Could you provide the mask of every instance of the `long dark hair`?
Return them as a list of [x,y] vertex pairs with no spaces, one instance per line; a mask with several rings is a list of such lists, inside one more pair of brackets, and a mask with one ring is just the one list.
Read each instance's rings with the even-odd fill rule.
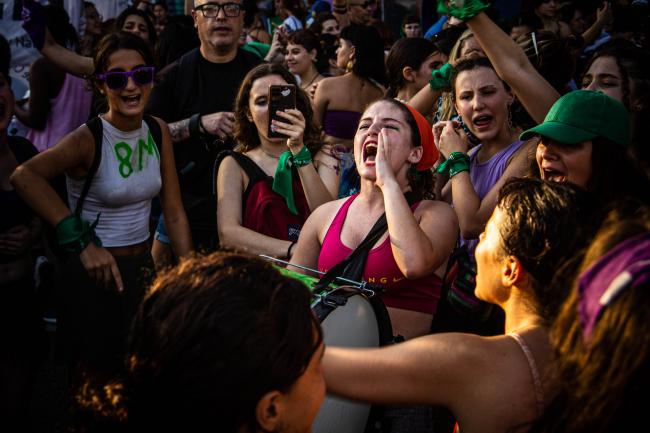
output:
[[313,121],[313,112],[308,95],[298,86],[294,75],[289,72],[285,67],[277,64],[261,64],[247,73],[239,89],[235,103],[235,116],[234,137],[238,144],[238,149],[244,152],[248,152],[261,144],[257,127],[250,118],[249,105],[250,93],[253,83],[260,78],[271,75],[277,75],[281,77],[289,84],[297,85],[296,108],[303,114],[306,124],[303,136],[305,144],[314,156],[322,146],[319,133]]
[[386,65],[388,80],[388,87],[386,95],[394,98],[400,90],[406,86],[406,81],[403,74],[403,69],[408,66],[414,70],[418,70],[422,63],[429,57],[437,51],[437,48],[433,42],[423,38],[404,38],[397,41],[391,49],[386,60]]
[[156,30],[150,15],[146,12],[141,10],[134,7],[129,7],[120,13],[116,20],[116,28],[121,31],[123,27],[127,18],[132,15],[136,15],[140,17],[144,20],[148,30],[149,36],[149,42],[152,48],[156,45],[157,35]]
[[[242,254],[217,252],[210,255],[187,259],[159,276],[140,305],[131,328],[123,376],[107,384],[91,384],[82,388],[75,400],[83,412],[94,414],[100,425],[124,425],[119,431],[203,431],[209,425],[221,432],[234,433],[244,427],[256,427],[256,403],[268,392],[275,390],[286,393],[306,370],[312,357],[322,342],[321,327],[310,308],[311,291],[297,280],[283,275],[270,263]],[[89,428],[84,431],[107,431]]]
[[[650,334],[647,330],[650,319],[650,284],[646,282],[626,289],[603,312],[588,343],[584,341],[578,310],[579,294],[576,280],[572,285],[570,294],[551,330],[550,334],[556,357],[549,371],[553,372],[557,388],[553,398],[544,413],[531,429],[530,433],[603,433],[635,430],[644,420],[647,407],[646,393],[650,384]],[[639,207],[639,203],[629,203],[611,212],[586,253],[577,275],[589,267],[615,246],[632,237],[650,231],[650,208]]]
[[384,58],[383,43],[380,35],[376,28],[368,26],[352,24],[343,28],[341,31],[340,38],[350,42],[355,48],[354,62],[352,72],[359,77],[367,79],[371,79],[383,85],[386,81]]

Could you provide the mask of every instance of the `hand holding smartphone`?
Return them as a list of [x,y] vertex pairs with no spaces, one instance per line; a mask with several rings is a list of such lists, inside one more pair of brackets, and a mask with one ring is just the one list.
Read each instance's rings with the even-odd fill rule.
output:
[[284,84],[282,85],[271,85],[269,88],[269,99],[268,112],[269,114],[268,129],[267,133],[269,138],[287,138],[286,135],[276,132],[272,126],[272,120],[276,120],[282,122],[287,122],[287,120],[282,118],[277,115],[277,111],[283,111],[287,109],[291,109],[296,108],[296,86],[292,84]]

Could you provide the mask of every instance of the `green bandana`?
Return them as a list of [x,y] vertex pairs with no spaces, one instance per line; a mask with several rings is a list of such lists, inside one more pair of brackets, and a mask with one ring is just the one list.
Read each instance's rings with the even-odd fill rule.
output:
[[60,246],[70,253],[79,254],[92,242],[98,246],[102,246],[102,242],[96,235],[94,230],[99,221],[100,213],[92,224],[87,221],[81,219],[79,215],[73,213],[60,221],[56,227],[57,237]]
[[429,84],[432,90],[436,90],[446,88],[450,86],[450,80],[453,69],[450,63],[446,63],[440,68],[432,71],[431,78]]
[[[480,0],[466,0],[462,1],[456,0],[438,0],[438,8],[437,10],[440,14],[449,15],[459,19],[463,21],[467,21],[490,7],[490,5]],[[462,6],[457,6],[458,2],[462,4]]]
[[297,216],[298,212],[294,202],[292,175],[292,166],[301,167],[312,163],[311,153],[304,145],[298,154],[294,155],[289,151],[286,151],[280,156],[277,167],[275,172],[272,190],[283,197],[291,213]]

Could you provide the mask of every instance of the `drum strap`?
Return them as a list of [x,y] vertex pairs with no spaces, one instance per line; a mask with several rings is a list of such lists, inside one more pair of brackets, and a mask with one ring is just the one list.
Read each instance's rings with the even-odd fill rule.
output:
[[[361,281],[368,254],[372,247],[388,228],[387,223],[386,215],[384,212],[372,227],[370,231],[356,249],[349,254],[349,256],[334,266],[324,275],[321,278],[314,288],[314,290],[322,290],[326,288],[335,281],[336,277],[343,277],[352,280]],[[404,193],[410,207],[415,201],[415,197],[411,191]]]

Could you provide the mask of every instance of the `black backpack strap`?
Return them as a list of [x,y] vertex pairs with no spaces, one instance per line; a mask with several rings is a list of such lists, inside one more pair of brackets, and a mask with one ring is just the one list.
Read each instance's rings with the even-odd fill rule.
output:
[[[377,241],[387,230],[387,225],[386,214],[384,213],[378,219],[364,239],[350,255],[333,267],[324,275],[321,278],[314,288],[321,290],[327,288],[336,278],[341,276],[353,280],[360,281],[368,254],[372,247]],[[415,201],[415,197],[410,191],[404,194],[410,207]]]
[[156,119],[153,116],[145,114],[143,118],[148,127],[158,151],[160,156],[162,157],[162,150],[163,146],[162,137],[162,133],[160,125]]
[[75,207],[75,214],[80,215],[83,208],[83,204],[87,195],[95,175],[99,167],[101,161],[103,136],[103,125],[100,117],[95,117],[86,122],[86,125],[92,134],[94,141],[94,154],[92,163],[86,177],[83,188]]
[[259,181],[264,180],[268,177],[257,164],[254,163],[250,158],[243,154],[232,150],[223,150],[218,155],[214,164],[213,177],[213,194],[216,194],[216,181],[219,167],[225,157],[230,156],[234,158],[249,178],[249,186],[254,184]]

